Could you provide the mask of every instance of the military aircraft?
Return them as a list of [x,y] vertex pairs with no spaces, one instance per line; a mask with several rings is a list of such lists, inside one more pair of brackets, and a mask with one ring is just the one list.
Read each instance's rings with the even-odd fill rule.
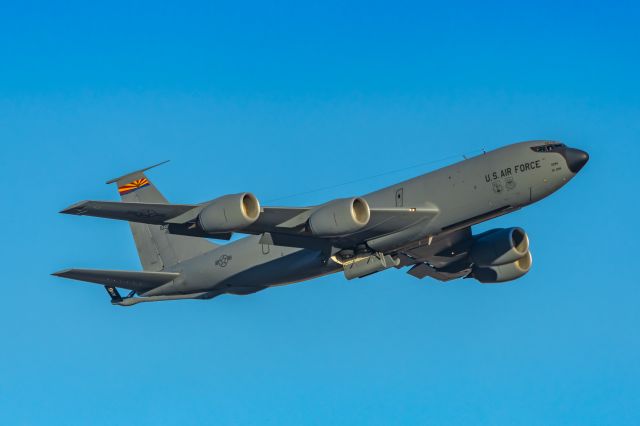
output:
[[[170,204],[144,173],[153,166],[107,181],[117,185],[122,201],[82,201],[64,209],[61,213],[129,221],[143,271],[65,269],[52,275],[104,285],[114,305],[129,306],[142,302],[184,299],[209,299],[224,294],[246,295],[271,287],[299,282],[341,271],[347,280],[364,277],[391,268],[409,268],[407,272],[417,278],[430,277],[440,281],[469,277],[483,283],[503,283],[524,276],[532,266],[528,234],[520,227],[492,230],[474,235],[471,226],[514,211],[545,198],[563,186],[577,174],[589,160],[588,153],[554,141],[527,141],[506,146],[365,195],[337,199],[312,207],[263,207],[251,192],[227,195],[199,204]],[[248,236],[222,245],[214,244],[210,239],[229,240],[234,232]],[[129,290],[123,297],[117,288]]]

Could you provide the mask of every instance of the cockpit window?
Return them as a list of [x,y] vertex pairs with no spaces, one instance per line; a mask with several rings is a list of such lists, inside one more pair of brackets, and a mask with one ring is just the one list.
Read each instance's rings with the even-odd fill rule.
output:
[[566,145],[561,143],[546,143],[546,144],[533,147],[531,147],[532,150],[536,152],[553,152],[558,151],[566,147]]

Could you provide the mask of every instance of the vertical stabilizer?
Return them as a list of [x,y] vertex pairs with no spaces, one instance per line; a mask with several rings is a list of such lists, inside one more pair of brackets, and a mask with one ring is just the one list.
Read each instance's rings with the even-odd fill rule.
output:
[[[143,269],[147,271],[160,271],[169,266],[176,264],[214,249],[216,245],[205,239],[169,234],[163,226],[129,222],[135,243]],[[158,203],[167,204],[167,200],[145,174],[146,170],[165,163],[161,163],[111,180],[107,184],[116,183],[122,201],[127,202]]]

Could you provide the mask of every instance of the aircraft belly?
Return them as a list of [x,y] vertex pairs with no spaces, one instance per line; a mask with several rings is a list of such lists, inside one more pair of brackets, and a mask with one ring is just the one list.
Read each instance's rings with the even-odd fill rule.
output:
[[[320,252],[304,249],[299,249],[294,252],[275,258],[263,263],[256,264],[238,272],[222,281],[219,285],[223,287],[255,287],[283,285],[306,280],[338,271],[341,267],[331,262],[326,262]],[[272,249],[288,249],[273,245]]]
[[210,254],[207,264],[208,287],[220,290],[242,287],[247,288],[257,288],[290,283],[307,279],[333,272],[338,269],[330,263],[323,262],[323,257],[321,253],[313,250],[279,246],[260,243],[260,236],[250,236],[221,247]]

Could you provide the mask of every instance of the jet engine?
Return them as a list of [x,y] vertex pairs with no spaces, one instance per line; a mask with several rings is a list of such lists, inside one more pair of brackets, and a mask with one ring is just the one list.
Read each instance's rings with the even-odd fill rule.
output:
[[202,230],[208,233],[232,232],[246,227],[252,224],[258,219],[261,210],[259,202],[253,194],[246,192],[245,193],[226,195],[218,198],[208,203],[201,211],[198,216],[198,223]]
[[532,258],[529,248],[529,239],[525,231],[520,228],[510,228],[506,229],[498,229],[490,231],[477,237],[470,251],[470,257],[474,264],[472,276],[482,283],[501,283],[516,279],[526,274],[532,266]]
[[319,207],[310,215],[308,222],[308,226],[312,234],[321,237],[332,237],[348,235],[357,231],[363,228],[369,223],[370,217],[370,211],[368,203],[362,198],[357,197],[334,200]]
[[477,267],[472,270],[473,277],[482,283],[501,283],[514,280],[523,276],[529,271],[532,265],[532,257],[530,252],[527,252],[527,254],[521,258],[513,262],[507,264],[501,265],[482,267]]

